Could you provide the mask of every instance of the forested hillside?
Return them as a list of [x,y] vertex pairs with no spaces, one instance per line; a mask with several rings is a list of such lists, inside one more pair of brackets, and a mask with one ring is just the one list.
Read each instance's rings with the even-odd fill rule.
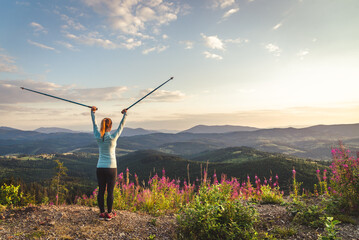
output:
[[[205,153],[199,156],[193,156],[192,160],[181,157],[152,150],[141,150],[118,157],[118,173],[125,172],[128,168],[132,174],[136,173],[140,181],[146,184],[149,178],[157,173],[160,177],[165,169],[165,174],[171,178],[189,182],[195,182],[202,178],[203,169],[208,168],[208,176],[212,178],[215,172],[219,179],[223,173],[229,179],[233,177],[246,181],[248,175],[252,180],[257,176],[263,179],[274,179],[277,174],[279,177],[279,183],[283,190],[288,190],[293,167],[297,170],[297,174],[298,180],[304,182],[304,187],[311,188],[316,181],[315,172],[317,168],[323,169],[325,166],[307,159],[303,159],[291,156],[280,154],[265,153],[248,147],[228,148]],[[56,164],[53,160],[60,160],[68,170],[67,175],[64,180],[69,188],[69,192],[68,201],[83,193],[89,194],[97,185],[95,172],[98,155],[87,153],[70,153],[72,154],[30,155],[24,155],[0,157],[0,179],[7,181],[11,179],[28,183],[36,183],[44,187],[49,187],[51,178],[54,178]],[[134,179],[134,174],[129,177]]]

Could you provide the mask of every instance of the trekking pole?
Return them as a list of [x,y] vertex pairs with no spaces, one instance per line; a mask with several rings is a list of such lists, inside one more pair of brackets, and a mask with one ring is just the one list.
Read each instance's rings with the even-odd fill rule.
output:
[[[22,87],[19,87],[23,90],[26,90],[32,92],[43,95],[57,99],[64,101],[65,101],[75,104],[90,108],[92,108],[92,106],[87,105],[73,101],[58,97],[48,94],[37,91]],[[96,110],[98,110],[97,108]]]
[[174,78],[172,77],[166,81],[153,90],[137,101],[130,106],[131,107],[126,108],[126,110],[128,110],[138,103],[151,94],[161,87],[168,82]]

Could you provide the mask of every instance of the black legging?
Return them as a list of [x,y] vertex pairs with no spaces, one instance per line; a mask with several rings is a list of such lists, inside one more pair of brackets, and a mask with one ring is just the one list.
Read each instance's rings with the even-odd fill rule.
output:
[[99,208],[101,213],[105,212],[104,207],[104,198],[106,187],[107,185],[107,207],[108,213],[112,213],[113,199],[114,201],[113,192],[116,180],[117,172],[117,168],[97,168],[96,174],[97,174],[98,183],[99,187],[99,190],[97,198]]

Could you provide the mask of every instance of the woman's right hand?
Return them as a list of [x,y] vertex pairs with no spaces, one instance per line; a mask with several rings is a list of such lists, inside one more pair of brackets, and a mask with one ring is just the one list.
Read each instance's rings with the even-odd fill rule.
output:
[[97,107],[93,106],[92,105],[91,111],[94,112],[97,110]]

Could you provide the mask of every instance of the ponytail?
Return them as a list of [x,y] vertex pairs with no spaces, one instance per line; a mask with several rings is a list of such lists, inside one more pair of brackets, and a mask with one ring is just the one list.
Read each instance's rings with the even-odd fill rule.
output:
[[100,134],[103,141],[104,141],[104,135],[106,131],[106,130],[111,129],[112,125],[112,120],[109,118],[104,118],[101,123],[101,125]]

